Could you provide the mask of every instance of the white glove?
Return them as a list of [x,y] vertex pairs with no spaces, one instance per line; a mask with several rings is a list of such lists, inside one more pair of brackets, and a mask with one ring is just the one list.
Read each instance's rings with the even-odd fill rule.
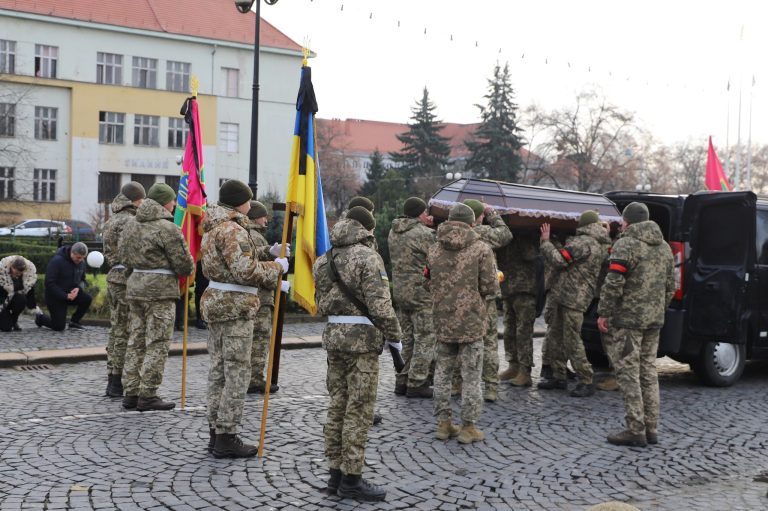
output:
[[288,293],[290,289],[290,282],[287,280],[281,280],[281,284],[280,285],[282,294],[283,293]]
[[[280,252],[281,244],[275,243],[270,247],[269,252],[274,258],[278,258],[280,256]],[[286,244],[285,255],[286,258],[290,258],[291,254],[290,248],[290,244]]]
[[288,271],[289,266],[288,259],[286,258],[281,258],[279,257],[275,259],[275,262],[279,263],[283,269],[283,273],[287,273]]
[[384,348],[386,349],[391,346],[401,352],[403,347],[402,346],[402,342],[398,341],[397,342],[391,341],[386,341],[385,344]]

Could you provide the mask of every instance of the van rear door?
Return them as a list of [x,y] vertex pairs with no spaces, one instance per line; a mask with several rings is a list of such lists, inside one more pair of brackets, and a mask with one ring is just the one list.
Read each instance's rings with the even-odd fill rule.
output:
[[690,195],[684,203],[683,226],[688,229],[687,240],[690,246],[689,257],[685,270],[685,307],[688,312],[688,334],[704,340],[737,343],[746,342],[742,332],[742,316],[747,296],[747,285],[755,260],[755,223],[756,195],[751,192],[720,192]]

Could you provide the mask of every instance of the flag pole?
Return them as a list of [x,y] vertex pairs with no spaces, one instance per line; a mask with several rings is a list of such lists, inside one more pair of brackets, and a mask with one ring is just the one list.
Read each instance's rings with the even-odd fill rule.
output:
[[[263,405],[260,429],[258,452],[257,454],[259,458],[263,457],[270,390],[272,377],[275,343],[275,338],[278,326],[278,318],[280,315],[282,296],[280,283],[279,282],[275,292],[275,303],[272,321],[272,330],[270,340],[267,373],[265,380],[265,385]],[[290,208],[290,204],[287,204],[285,209],[283,231],[281,244],[280,257],[285,257],[286,251],[286,245],[292,234],[293,215]],[[282,323],[280,327],[282,330]]]
[[[181,389],[181,409],[184,410],[186,403],[186,387],[187,365],[188,328],[189,293],[191,275],[185,278],[184,293],[183,335],[182,344],[182,366]],[[188,212],[185,212],[185,218],[187,221],[187,239],[191,239],[191,233],[192,222]],[[194,275],[195,268],[192,275]]]

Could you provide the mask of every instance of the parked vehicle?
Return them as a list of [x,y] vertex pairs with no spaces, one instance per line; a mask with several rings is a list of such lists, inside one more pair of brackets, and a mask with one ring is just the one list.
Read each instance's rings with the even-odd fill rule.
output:
[[68,240],[70,239],[77,241],[90,241],[95,240],[99,237],[91,225],[86,222],[78,220],[67,219],[63,221],[64,225],[63,233],[66,235]]
[[0,235],[10,235],[36,237],[55,237],[64,231],[65,227],[64,223],[58,221],[39,219],[30,219],[8,227],[0,228]]

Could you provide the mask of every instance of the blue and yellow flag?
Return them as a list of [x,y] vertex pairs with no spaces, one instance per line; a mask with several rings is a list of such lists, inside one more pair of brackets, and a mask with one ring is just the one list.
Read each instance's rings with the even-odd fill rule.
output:
[[296,107],[297,111],[294,132],[291,163],[286,201],[289,210],[297,216],[293,295],[295,301],[313,315],[317,312],[315,297],[315,285],[312,272],[312,267],[316,259],[330,249],[330,242],[325,212],[319,163],[316,153],[315,126],[315,115],[318,109],[311,78],[311,68],[303,65]]

